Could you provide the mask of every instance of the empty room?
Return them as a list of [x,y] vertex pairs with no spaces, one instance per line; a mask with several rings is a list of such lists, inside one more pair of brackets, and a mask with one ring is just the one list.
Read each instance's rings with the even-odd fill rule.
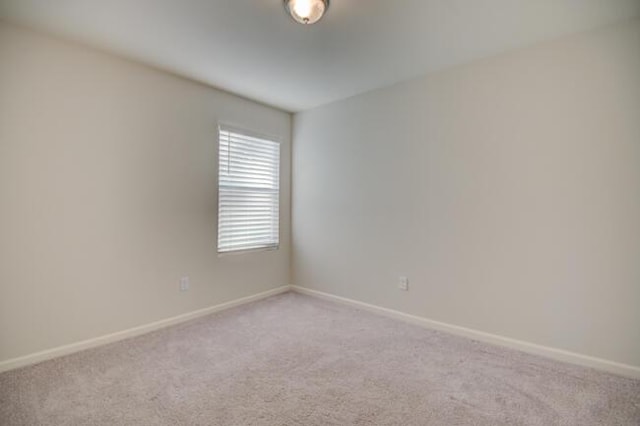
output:
[[0,426],[167,425],[400,425],[517,425],[640,426],[640,0],[0,0]]

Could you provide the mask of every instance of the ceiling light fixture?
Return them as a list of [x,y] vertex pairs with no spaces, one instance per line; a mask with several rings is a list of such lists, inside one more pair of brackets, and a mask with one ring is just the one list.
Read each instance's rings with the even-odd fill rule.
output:
[[284,0],[284,6],[287,11],[296,22],[303,24],[313,24],[320,20],[327,10],[329,6],[329,0]]

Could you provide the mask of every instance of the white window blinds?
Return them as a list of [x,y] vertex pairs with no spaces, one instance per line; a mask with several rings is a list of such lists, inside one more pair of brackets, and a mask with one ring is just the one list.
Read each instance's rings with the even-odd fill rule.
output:
[[277,248],[279,244],[279,178],[280,146],[278,142],[221,125],[219,129],[219,161],[218,252],[226,252],[264,248]]

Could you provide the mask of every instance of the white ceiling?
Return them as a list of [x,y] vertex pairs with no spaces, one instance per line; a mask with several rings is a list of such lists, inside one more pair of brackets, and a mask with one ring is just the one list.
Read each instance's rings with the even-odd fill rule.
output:
[[285,14],[281,0],[0,0],[0,17],[15,22],[84,42],[289,111],[299,111],[430,72],[561,36],[640,16],[640,0],[332,0],[328,13],[318,24],[306,27],[295,23]]

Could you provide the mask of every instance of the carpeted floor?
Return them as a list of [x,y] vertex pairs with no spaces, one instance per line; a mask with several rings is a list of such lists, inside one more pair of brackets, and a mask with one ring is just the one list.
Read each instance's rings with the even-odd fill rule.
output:
[[557,362],[421,328],[340,305],[292,293],[288,293],[129,340],[97,348],[0,375],[0,423],[4,425],[404,425],[640,425],[640,382]]

